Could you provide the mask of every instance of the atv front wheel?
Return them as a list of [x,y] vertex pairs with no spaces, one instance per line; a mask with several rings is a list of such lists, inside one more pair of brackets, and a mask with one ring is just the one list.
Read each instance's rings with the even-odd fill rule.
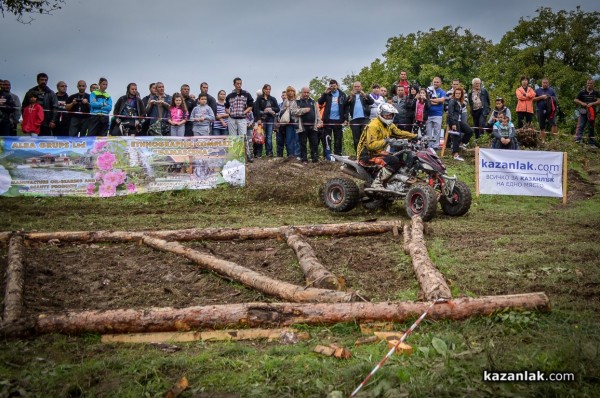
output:
[[323,189],[323,200],[325,204],[331,211],[338,212],[346,212],[351,210],[359,203],[360,195],[358,185],[353,181],[346,178],[333,178],[326,182]]
[[406,212],[410,218],[415,215],[419,216],[425,221],[429,221],[435,216],[437,209],[437,196],[435,191],[430,185],[420,183],[411,187],[407,193],[405,201]]
[[443,212],[448,215],[454,217],[461,216],[467,213],[470,208],[472,200],[471,192],[467,184],[461,181],[457,181],[454,186],[450,200],[443,195],[440,199],[440,202]]

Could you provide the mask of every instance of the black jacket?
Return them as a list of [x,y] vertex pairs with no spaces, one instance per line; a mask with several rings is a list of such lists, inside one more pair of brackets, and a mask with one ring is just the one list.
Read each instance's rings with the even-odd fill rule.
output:
[[[325,104],[325,107],[323,115],[323,122],[326,123],[330,121],[330,115],[332,100],[333,97],[331,93],[324,92],[318,100],[318,104],[321,105]],[[339,104],[340,122],[344,122],[347,116],[346,105],[347,97],[345,93],[338,89],[339,95],[338,100]]]
[[[127,95],[124,95],[119,98],[114,107],[114,116],[117,117],[121,116],[127,102]],[[135,98],[136,104],[137,116],[143,116],[145,111],[145,107],[142,100],[138,97]]]
[[280,111],[279,105],[276,98],[270,95],[267,100],[261,95],[255,102],[253,109],[254,117],[255,120],[261,120],[265,122],[271,122],[274,120],[274,116],[268,113],[263,112],[267,107],[268,102],[271,108],[276,116]]
[[461,104],[453,98],[449,101],[448,105],[447,116],[447,125],[450,130],[453,125],[457,126],[457,130],[459,128],[461,113],[462,113]]
[[[374,102],[373,98],[369,95],[361,95],[360,97],[361,105],[362,103],[364,117],[368,119],[370,114],[370,107]],[[350,115],[349,119],[352,119],[355,105],[355,101],[356,95],[348,95],[346,102],[346,108],[349,115]]]

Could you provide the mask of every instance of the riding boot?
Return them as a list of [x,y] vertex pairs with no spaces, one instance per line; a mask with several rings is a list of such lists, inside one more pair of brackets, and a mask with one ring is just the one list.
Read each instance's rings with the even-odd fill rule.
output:
[[383,167],[378,173],[376,177],[372,183],[371,186],[372,189],[385,189],[384,184],[392,175],[394,173],[385,167]]

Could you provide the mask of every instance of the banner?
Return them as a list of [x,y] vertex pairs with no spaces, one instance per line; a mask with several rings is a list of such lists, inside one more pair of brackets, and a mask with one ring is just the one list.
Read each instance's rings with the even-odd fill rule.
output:
[[480,148],[478,157],[477,178],[480,193],[485,194],[563,197],[563,184],[567,184],[563,179],[563,152],[555,152],[512,150],[485,149]]
[[106,197],[139,193],[185,189],[207,189],[222,184],[245,186],[244,137],[214,136],[194,137],[90,137],[80,138],[58,137],[0,137],[0,196],[83,196]]

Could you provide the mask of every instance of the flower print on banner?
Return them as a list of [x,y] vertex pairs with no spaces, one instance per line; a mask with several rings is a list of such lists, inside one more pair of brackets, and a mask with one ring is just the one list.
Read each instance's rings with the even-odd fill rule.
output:
[[115,154],[111,152],[111,143],[106,140],[97,140],[94,144],[91,154],[96,156],[95,162],[95,166],[99,171],[94,174],[95,183],[91,183],[86,186],[86,192],[88,196],[111,197],[116,196],[119,191],[130,193],[134,193],[138,190],[136,186],[133,182],[127,182],[127,174],[123,170],[116,168],[118,162]]

